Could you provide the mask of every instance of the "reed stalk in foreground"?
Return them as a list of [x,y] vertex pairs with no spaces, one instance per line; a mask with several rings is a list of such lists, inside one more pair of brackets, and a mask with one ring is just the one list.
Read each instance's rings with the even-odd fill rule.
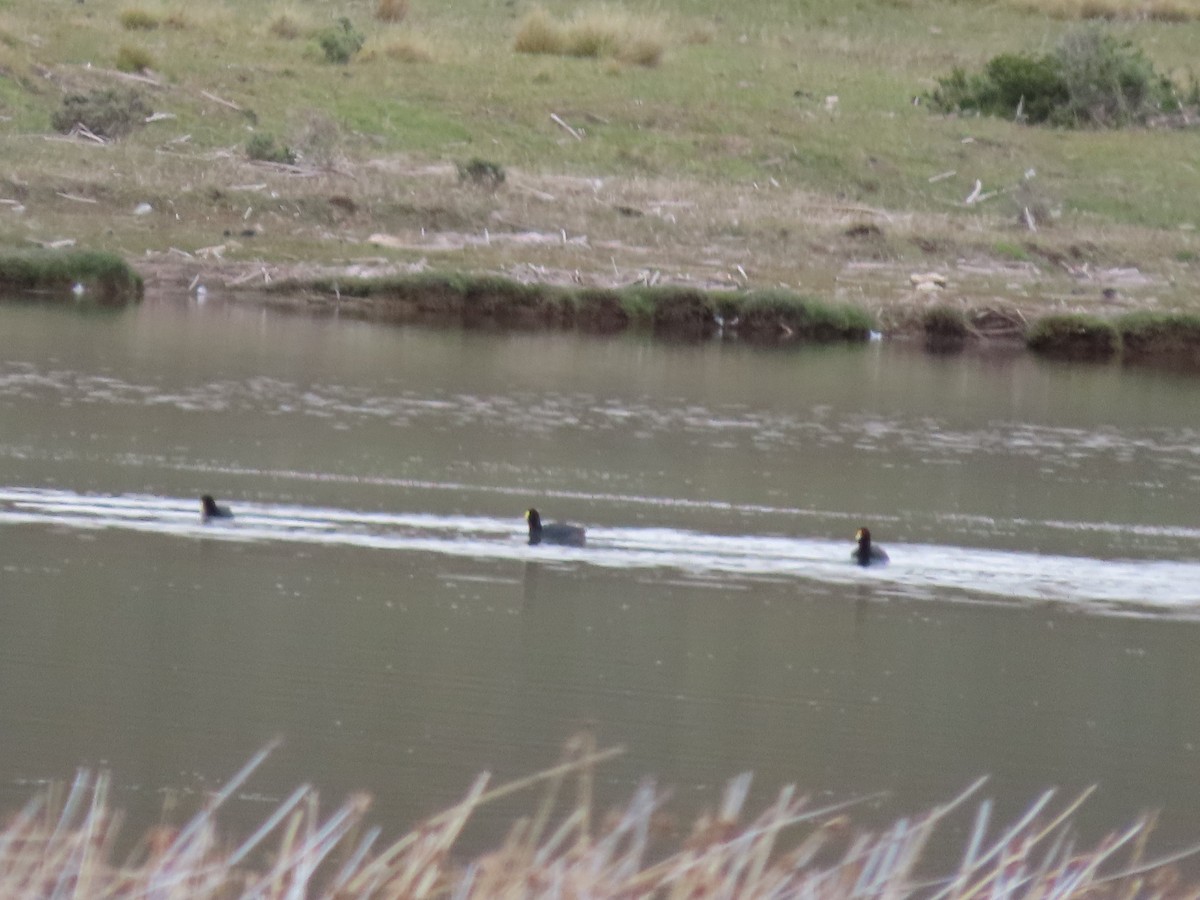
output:
[[[181,829],[152,831],[128,860],[115,860],[113,848],[121,817],[109,808],[110,777],[81,770],[68,791],[45,790],[29,801],[0,832],[0,896],[75,898],[299,898],[304,897],[505,898],[545,897],[780,898],[915,897],[960,900],[991,898],[1065,898],[1200,897],[1200,887],[1183,885],[1176,864],[1200,846],[1156,860],[1145,856],[1153,816],[1144,816],[1086,849],[1074,846],[1072,818],[1092,789],[1056,808],[1052,790],[1038,797],[1017,821],[998,827],[990,821],[991,802],[981,801],[956,869],[937,878],[916,873],[941,824],[980,790],[982,779],[949,802],[876,833],[852,828],[845,812],[851,804],[817,807],[789,785],[757,816],[744,812],[751,776],[739,775],[726,788],[719,811],[693,822],[689,837],[665,850],[656,825],[667,798],[649,782],[641,784],[627,804],[597,822],[592,793],[593,770],[621,750],[598,751],[588,738],[571,741],[560,765],[528,778],[489,790],[489,776],[480,774],[461,801],[389,844],[381,843],[381,829],[364,825],[368,799],[354,795],[329,816],[321,817],[314,789],[301,785],[247,839],[236,845],[221,837],[215,819],[222,804],[241,787],[274,747],[263,749]],[[470,860],[452,856],[456,840],[474,811],[485,802],[538,786],[543,793],[531,816],[515,822],[500,847]]]

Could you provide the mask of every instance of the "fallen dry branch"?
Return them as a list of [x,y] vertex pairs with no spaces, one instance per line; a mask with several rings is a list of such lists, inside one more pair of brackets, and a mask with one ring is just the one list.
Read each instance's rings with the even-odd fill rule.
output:
[[550,113],[551,120],[568,132],[574,138],[578,141],[583,141],[583,135],[571,126],[556,113]]
[[233,102],[220,97],[206,90],[202,90],[198,93],[203,97],[217,104],[240,113],[246,112],[243,107]]

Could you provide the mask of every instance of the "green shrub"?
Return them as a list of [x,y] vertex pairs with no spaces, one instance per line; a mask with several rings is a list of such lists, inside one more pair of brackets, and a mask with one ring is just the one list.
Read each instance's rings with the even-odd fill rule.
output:
[[1056,52],[1070,101],[1069,115],[1074,121],[1067,123],[1115,127],[1144,120],[1149,114],[1178,109],[1173,86],[1169,78],[1156,72],[1150,60],[1128,41],[1119,42],[1107,32],[1095,27],[1071,30],[1065,35]]
[[1023,53],[998,55],[988,62],[981,74],[971,75],[958,68],[940,80],[929,99],[934,110],[945,112],[972,112],[1068,127],[1117,127],[1143,121],[1153,113],[1178,110],[1179,104],[1171,79],[1157,73],[1142,51],[1127,41],[1119,41],[1100,27],[1087,26],[1069,30],[1053,52],[1037,56]]
[[327,62],[335,64],[347,64],[351,59],[362,47],[366,38],[356,29],[348,18],[341,17],[336,26],[324,30],[317,37],[317,41],[323,52]]
[[275,137],[268,133],[261,132],[253,135],[248,141],[246,147],[246,156],[252,160],[292,165],[297,162],[297,157],[294,151],[288,146],[277,143]]
[[141,73],[153,68],[155,63],[153,57],[146,49],[123,45],[118,50],[115,60],[115,67],[120,71],[130,73]]
[[464,163],[460,162],[456,164],[460,182],[495,190],[506,181],[506,173],[502,165],[476,157]]
[[56,131],[68,134],[78,123],[98,135],[113,139],[123,136],[144,123],[152,111],[139,92],[128,90],[110,89],[94,91],[88,94],[75,94],[65,97],[61,108],[52,115],[51,124]]
[[993,58],[985,68],[984,91],[981,97],[981,111],[994,115],[1015,115],[1020,107],[1025,120],[1034,123],[1048,122],[1058,110],[1068,105],[1070,98],[1057,61],[1053,55],[1034,57],[1018,54],[1005,54]]
[[942,112],[972,113],[1016,119],[1019,111],[1025,120],[1036,124],[1047,121],[1054,110],[1066,101],[1065,85],[1059,76],[1051,56],[1035,57],[1017,54],[1004,54],[990,60],[982,74],[970,75],[960,68],[955,68],[948,76],[938,79],[938,86],[929,97],[932,109]]
[[146,10],[134,8],[121,11],[119,18],[122,27],[127,30],[153,30],[158,28],[160,23],[158,18],[152,13]]

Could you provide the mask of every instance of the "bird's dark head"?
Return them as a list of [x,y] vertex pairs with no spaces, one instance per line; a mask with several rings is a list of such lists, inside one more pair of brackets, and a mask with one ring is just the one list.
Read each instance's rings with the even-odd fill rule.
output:
[[218,510],[214,497],[205,493],[201,498],[202,511],[205,516],[213,516],[217,514]]
[[869,545],[871,541],[871,534],[869,528],[861,527],[856,531],[855,540],[861,545]]
[[529,543],[533,545],[541,543],[543,531],[539,513],[535,508],[526,509],[525,517],[528,523],[529,535]]

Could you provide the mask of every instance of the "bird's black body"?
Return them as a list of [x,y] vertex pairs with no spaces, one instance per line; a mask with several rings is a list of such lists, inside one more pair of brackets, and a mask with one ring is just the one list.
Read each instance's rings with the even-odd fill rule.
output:
[[529,529],[529,544],[534,545],[542,543],[582,547],[585,543],[585,530],[582,526],[560,523],[543,524],[537,509],[528,509],[525,514]]
[[202,520],[205,521],[216,518],[233,518],[233,514],[229,508],[225,506],[218,505],[215,501],[212,495],[205,495],[201,496],[201,512]]
[[856,534],[857,547],[851,552],[852,560],[859,565],[866,566],[877,564],[885,564],[888,560],[888,555],[881,547],[872,544],[871,534],[869,528],[863,527],[858,530]]

